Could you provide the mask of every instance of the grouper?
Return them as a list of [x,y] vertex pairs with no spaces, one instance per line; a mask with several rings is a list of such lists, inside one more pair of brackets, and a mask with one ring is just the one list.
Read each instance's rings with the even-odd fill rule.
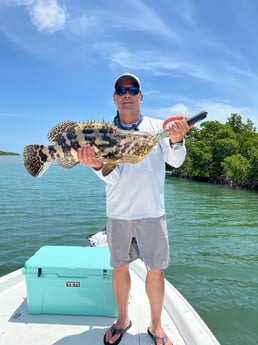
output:
[[[97,158],[103,163],[102,172],[103,176],[107,176],[118,165],[122,163],[130,163],[134,164],[140,162],[152,149],[156,145],[158,141],[169,136],[169,128],[164,130],[157,134],[138,131],[122,130],[118,128],[113,124],[102,121],[92,121],[84,122],[64,121],[55,126],[48,134],[48,138],[51,144],[49,145],[34,144],[25,146],[23,154],[24,164],[29,173],[35,177],[41,177],[53,161],[57,161],[59,165],[65,168],[71,168],[79,163],[76,151],[86,144],[91,144],[96,153]],[[187,120],[189,125],[205,117],[202,112]]]
[[168,136],[169,131],[165,130],[158,135],[154,134],[137,131],[132,131],[122,130],[118,128],[113,124],[104,122],[93,121],[87,122],[83,122],[63,121],[56,126],[47,134],[51,145],[45,145],[35,144],[25,146],[23,153],[24,164],[29,173],[35,177],[41,177],[55,159],[61,167],[71,168],[79,163],[77,152],[79,148],[86,144],[91,144],[96,153],[97,158],[103,163],[102,172],[103,176],[107,176],[118,164],[125,163],[137,163],[143,159],[157,143],[160,138]]

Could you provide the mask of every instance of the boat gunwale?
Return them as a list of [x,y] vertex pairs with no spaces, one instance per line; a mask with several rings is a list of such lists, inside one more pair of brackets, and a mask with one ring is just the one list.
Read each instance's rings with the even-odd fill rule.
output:
[[[165,278],[165,291],[163,308],[164,308],[173,320],[181,335],[184,339],[186,344],[197,345],[205,344],[206,345],[220,345],[220,344],[214,335],[202,319],[190,304],[176,288]],[[145,266],[142,262],[138,260],[131,264],[131,269],[143,280],[145,280],[146,272]]]

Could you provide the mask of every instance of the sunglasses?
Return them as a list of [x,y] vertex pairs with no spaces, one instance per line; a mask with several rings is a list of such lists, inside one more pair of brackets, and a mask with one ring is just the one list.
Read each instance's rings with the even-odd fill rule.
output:
[[116,94],[120,96],[121,96],[125,95],[128,90],[129,94],[134,96],[135,95],[139,94],[140,90],[139,87],[134,86],[128,87],[120,86],[122,87],[117,87],[116,90]]

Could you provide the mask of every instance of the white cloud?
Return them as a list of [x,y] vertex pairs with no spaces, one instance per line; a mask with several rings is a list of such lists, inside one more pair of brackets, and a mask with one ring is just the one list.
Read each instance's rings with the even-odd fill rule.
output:
[[78,16],[73,15],[69,23],[71,29],[74,34],[79,35],[91,34],[91,30],[94,29],[94,36],[101,32],[102,35],[120,35],[121,32],[129,32],[148,33],[152,35],[165,37],[177,42],[181,42],[181,38],[170,26],[172,25],[167,25],[157,13],[147,4],[143,1],[139,0],[130,0],[132,1],[123,2],[117,12],[117,5],[114,1],[110,1],[107,6],[99,6],[97,3],[92,7],[87,4],[87,6],[83,6]]
[[40,0],[35,2],[29,7],[29,11],[31,18],[32,22],[39,31],[45,31],[50,33],[64,29],[66,21],[68,16],[67,12],[65,8],[59,4],[57,0]]
[[167,107],[163,107],[149,108],[144,107],[144,113],[164,120],[170,116],[179,115],[191,116],[202,111],[207,111],[208,115],[205,121],[218,121],[224,123],[230,118],[231,114],[236,113],[242,116],[242,122],[246,123],[247,119],[250,119],[254,124],[257,129],[258,127],[258,120],[255,116],[256,110],[251,108],[235,106],[226,101],[205,100],[205,99],[196,100],[192,100],[188,99],[185,103],[176,103],[171,106]]
[[98,17],[94,14],[89,14],[83,13],[80,17],[74,18],[76,19],[72,18],[70,21],[70,28],[72,33],[77,35],[80,36],[84,36],[84,38],[87,33],[91,34],[93,29],[95,31],[102,27],[101,22],[100,22]]
[[115,42],[104,41],[106,42],[96,42],[91,46],[96,49],[107,61],[110,66],[121,68],[128,70],[135,70],[136,65],[138,70],[150,72],[153,75],[168,75],[177,73],[180,76],[189,76],[196,79],[208,81],[213,83],[217,83],[221,81],[216,71],[206,66],[199,63],[195,63],[187,57],[176,56],[176,54],[172,55],[169,51],[167,55],[158,53],[154,50],[140,50],[136,52],[131,50],[122,44]]
[[200,100],[197,104],[197,101],[194,106],[195,110],[197,108],[201,110],[204,110],[208,112],[208,116],[207,120],[213,120],[211,121],[217,120],[220,122],[225,123],[227,120],[231,115],[231,114],[236,113],[242,116],[243,123],[244,122],[246,122],[248,118],[249,119],[253,122],[256,127],[258,126],[258,122],[256,116],[255,118],[256,111],[255,109],[249,108],[245,106],[244,107],[238,106],[233,105],[226,101],[224,102],[218,102],[210,100]]
[[[171,21],[169,27],[166,23],[152,8],[146,0],[146,2],[138,0],[132,0],[127,2],[128,9],[124,4],[124,10],[132,13],[133,14],[134,22],[133,27],[138,31],[152,32],[156,35],[166,36],[172,39],[177,41],[181,41],[181,37],[177,33],[175,30],[171,29]],[[116,19],[116,23],[118,23],[123,27],[127,27],[132,31],[132,23],[131,16],[126,15],[127,13],[123,11],[123,15],[119,14]]]
[[32,23],[36,27],[38,31],[45,31],[51,33],[64,29],[68,15],[66,8],[58,3],[58,0],[0,0],[0,5],[17,7],[22,6],[26,7],[30,15]]
[[189,107],[186,105],[182,103],[177,103],[169,107],[164,107],[151,108],[146,108],[145,106],[144,113],[154,117],[157,118],[165,120],[166,119],[172,116],[180,115],[185,116],[189,116],[194,114],[192,113],[190,113]]

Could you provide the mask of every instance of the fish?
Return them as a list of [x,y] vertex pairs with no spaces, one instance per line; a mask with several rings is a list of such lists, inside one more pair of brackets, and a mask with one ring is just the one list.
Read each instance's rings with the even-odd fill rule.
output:
[[48,134],[48,138],[50,145],[35,144],[24,146],[23,155],[24,164],[28,172],[34,177],[41,177],[55,160],[62,168],[71,168],[77,165],[79,162],[77,155],[78,150],[86,144],[91,144],[96,153],[96,157],[103,163],[102,172],[103,176],[108,176],[120,163],[130,163],[135,164],[141,161],[152,149],[157,143],[161,139],[169,136],[169,130],[166,129],[159,134],[119,129],[115,124],[102,121],[89,121],[85,122],[63,121],[50,130]]

